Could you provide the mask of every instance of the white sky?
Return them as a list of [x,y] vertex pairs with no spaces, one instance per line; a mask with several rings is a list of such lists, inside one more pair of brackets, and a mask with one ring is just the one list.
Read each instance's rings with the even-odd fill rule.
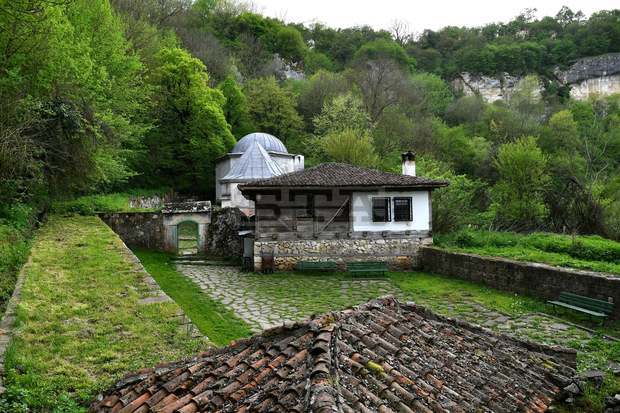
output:
[[372,0],[252,0],[259,12],[291,22],[311,23],[318,22],[334,27],[348,27],[366,24],[378,29],[388,29],[395,19],[407,22],[412,32],[418,33],[425,29],[438,29],[445,26],[477,26],[493,22],[506,22],[519,14],[527,8],[536,8],[538,17],[549,15],[554,16],[564,4],[575,11],[581,10],[587,17],[593,12],[603,9],[620,8],[620,2],[616,0],[466,0],[460,1],[438,0]]

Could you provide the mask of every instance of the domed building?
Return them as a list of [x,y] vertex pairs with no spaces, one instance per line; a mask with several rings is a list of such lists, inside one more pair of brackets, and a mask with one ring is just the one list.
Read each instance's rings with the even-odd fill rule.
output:
[[304,169],[304,156],[297,154],[290,154],[281,140],[271,134],[257,132],[246,135],[236,143],[231,152],[218,159],[216,166],[216,200],[224,207],[238,207],[248,215],[254,215],[254,202],[245,198],[237,188],[239,184],[257,180],[270,178],[287,173]]

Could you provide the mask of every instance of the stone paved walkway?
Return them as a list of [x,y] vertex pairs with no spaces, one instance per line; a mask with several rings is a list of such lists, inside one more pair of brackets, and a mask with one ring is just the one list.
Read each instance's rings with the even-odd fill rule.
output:
[[256,332],[285,322],[302,320],[312,315],[361,303],[380,296],[390,294],[398,294],[399,290],[386,279],[344,279],[333,276],[322,277],[318,276],[265,275],[241,273],[237,267],[218,266],[178,265],[178,270],[192,280],[214,299],[229,307]]
[[434,300],[419,300],[415,297],[407,296],[387,279],[354,279],[343,276],[324,276],[281,274],[266,275],[241,273],[237,267],[208,265],[178,265],[178,270],[191,279],[213,298],[227,306],[242,319],[249,324],[254,332],[290,321],[302,320],[312,315],[359,304],[380,296],[391,294],[402,300],[416,301],[438,313],[478,324],[498,332],[506,333],[524,339],[550,345],[556,344],[565,346],[577,342],[585,342],[592,337],[588,332],[545,314],[531,313],[516,317],[509,316],[483,306],[466,298],[458,301],[446,302]]

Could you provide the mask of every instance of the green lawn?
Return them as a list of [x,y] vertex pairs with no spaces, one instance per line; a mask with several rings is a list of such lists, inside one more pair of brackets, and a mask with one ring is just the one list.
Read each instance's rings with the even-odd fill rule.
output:
[[204,341],[191,339],[182,331],[176,317],[179,307],[174,303],[142,304],[138,302],[148,288],[142,280],[142,275],[123,253],[121,241],[99,218],[78,216],[66,218],[52,216],[47,224],[36,234],[32,250],[31,261],[25,268],[26,277],[18,310],[18,330],[9,348],[6,361],[8,396],[0,405],[0,411],[67,412],[82,412],[97,393],[106,388],[125,373],[166,361],[179,360],[207,347]]
[[208,336],[209,340],[218,345],[224,345],[235,339],[251,335],[248,326],[226,307],[202,292],[199,287],[187,278],[178,273],[171,261],[173,257],[166,253],[142,250],[137,250],[135,253],[147,270],[167,294],[178,303],[202,333]]
[[539,262],[557,266],[568,267],[620,274],[620,243],[615,241],[596,236],[575,236],[547,233],[517,234],[519,233],[465,230],[454,233],[442,235],[436,235],[434,239],[436,246],[450,250],[489,256],[498,256],[523,261]]

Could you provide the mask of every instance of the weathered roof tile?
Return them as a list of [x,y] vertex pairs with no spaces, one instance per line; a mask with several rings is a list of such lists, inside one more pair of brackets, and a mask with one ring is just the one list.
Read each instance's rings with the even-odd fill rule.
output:
[[500,412],[526,411],[543,412],[561,392],[561,385],[574,375],[575,351],[547,347],[512,339],[469,324],[438,316],[414,304],[402,304],[392,298],[383,298],[346,311],[329,314],[306,322],[273,329],[249,339],[237,341],[231,346],[205,353],[185,362],[173,363],[127,376],[91,407],[91,412],[116,413],[176,412],[185,413],[214,412],[431,412],[495,411]]

